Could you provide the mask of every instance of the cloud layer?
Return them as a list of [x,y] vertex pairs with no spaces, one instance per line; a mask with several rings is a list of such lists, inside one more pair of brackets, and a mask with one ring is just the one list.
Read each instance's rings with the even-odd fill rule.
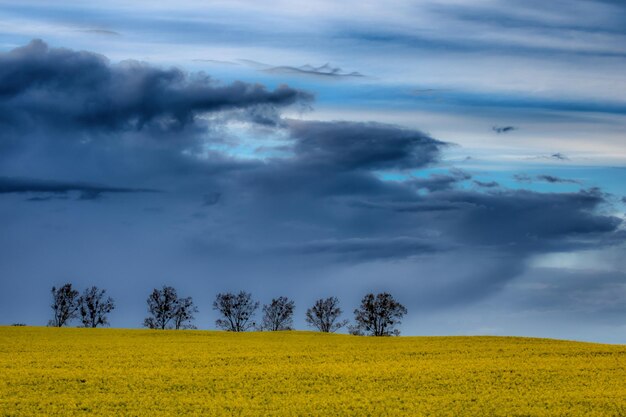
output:
[[[0,55],[0,128],[7,133],[0,137],[0,213],[15,220],[0,243],[5,253],[40,254],[52,246],[34,271],[18,257],[4,259],[12,272],[10,287],[19,293],[35,285],[45,298],[49,284],[59,277],[59,270],[91,271],[91,276],[108,276],[99,284],[114,293],[133,281],[128,300],[134,299],[126,324],[139,323],[145,289],[178,275],[176,283],[207,293],[232,286],[256,288],[273,295],[287,291],[300,303],[307,304],[312,293],[358,294],[365,290],[387,289],[398,294],[411,307],[439,309],[476,303],[496,293],[527,271],[530,258],[555,253],[614,247],[625,243],[621,218],[612,211],[609,196],[596,187],[569,192],[544,192],[509,188],[494,181],[482,181],[452,166],[447,173],[427,171],[442,165],[443,154],[453,145],[419,130],[386,123],[302,120],[284,116],[287,108],[311,106],[313,94],[284,85],[271,89],[259,84],[239,82],[223,84],[202,73],[189,73],[177,68],[164,69],[138,61],[114,63],[97,54],[47,46],[38,40]],[[87,207],[74,201],[47,198],[75,191],[85,200],[107,193],[112,196]],[[0,317],[15,317],[22,307],[4,295]],[[544,174],[535,178],[550,184],[575,181]],[[92,248],[91,254],[77,259],[74,253]],[[43,223],[30,221],[38,213],[46,217]],[[43,203],[24,201],[25,193]],[[25,242],[22,250],[10,242]]]

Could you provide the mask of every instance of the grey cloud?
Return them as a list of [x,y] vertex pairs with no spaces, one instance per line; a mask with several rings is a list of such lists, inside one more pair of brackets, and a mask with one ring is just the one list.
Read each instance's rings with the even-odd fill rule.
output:
[[223,195],[219,192],[210,192],[212,193],[205,194],[203,197],[202,202],[202,206],[207,207],[215,205],[219,202],[222,196]]
[[550,157],[554,159],[561,160],[569,160],[569,158],[565,155],[561,153],[555,153],[550,156]]
[[539,175],[536,177],[538,180],[547,182],[552,183],[567,183],[580,184],[580,181],[571,179],[567,179],[551,175],[542,174],[544,175]]
[[437,161],[440,155],[440,150],[448,145],[444,142],[438,141],[419,131],[407,129],[392,125],[371,122],[367,123],[344,122],[290,121],[290,133],[295,140],[294,151],[299,163],[316,165],[338,170],[414,169],[426,166]]
[[435,140],[419,131],[401,128],[397,126],[375,123],[303,121],[288,120],[286,124],[289,135],[288,147],[292,156],[274,159],[237,175],[238,187],[245,189],[247,194],[253,193],[258,198],[263,199],[270,194],[275,199],[297,197],[300,202],[310,201],[302,212],[306,212],[326,199],[359,197],[364,200],[379,199],[408,199],[415,195],[415,190],[403,183],[394,183],[381,180],[375,173],[379,170],[395,170],[414,169],[435,163],[440,158],[440,151],[448,144]]
[[[0,177],[0,194],[21,193],[40,193],[63,194],[74,191],[81,193],[79,199],[86,200],[91,200],[99,197],[104,193],[139,193],[156,192],[158,190],[137,188],[113,187],[77,182],[67,182],[22,178]],[[29,201],[44,201],[53,198],[53,196],[35,197],[29,199]]]
[[219,60],[211,59],[193,59],[194,62],[204,62],[214,64],[236,66],[241,65],[237,63],[230,61]]
[[44,202],[54,200],[67,200],[69,196],[65,195],[60,195],[59,194],[55,195],[35,196],[33,197],[27,198],[26,201],[35,202]]
[[[295,168],[276,166],[273,174],[274,182],[263,181],[245,184],[247,192],[258,188],[258,196],[272,195],[272,215],[294,223],[307,222],[308,227],[337,234],[350,239],[367,231],[365,238],[390,238],[398,235],[423,239],[426,234],[435,246],[446,245],[458,248],[491,248],[503,254],[524,258],[532,254],[554,251],[592,248],[619,243],[624,238],[618,234],[622,221],[618,217],[599,214],[597,209],[607,203],[604,194],[594,188],[573,193],[543,193],[524,190],[501,189],[497,191],[482,192],[443,187],[425,195],[419,195],[411,191],[415,186],[409,182],[393,183],[367,177],[369,187],[357,186],[356,178],[341,172],[329,172],[325,175],[304,175],[294,178]],[[343,245],[311,245],[302,247],[326,253],[335,251],[338,258],[346,257],[354,261],[358,260]],[[277,181],[293,181],[290,187],[278,191]],[[333,188],[327,184],[337,187],[336,181],[348,181],[345,188]],[[412,245],[406,245],[397,253],[406,255]],[[302,244],[299,236],[293,244],[299,248]],[[392,217],[383,213],[393,211]],[[288,213],[282,210],[289,206]]]
[[495,181],[483,182],[484,181],[474,180],[474,184],[480,187],[487,188],[491,188],[498,187],[499,185],[499,183]]
[[284,126],[284,122],[281,118],[280,112],[273,106],[254,106],[245,110],[242,115],[242,119],[253,122],[253,123],[264,126],[270,126],[274,127],[279,126]]
[[542,174],[532,177],[525,174],[517,174],[513,176],[516,181],[521,182],[529,183],[537,181],[552,183],[554,184],[561,183],[581,184],[581,182],[577,180],[571,179],[562,178],[557,176],[546,174]]
[[511,126],[501,126],[503,127],[498,126],[494,126],[493,125],[492,130],[499,134],[503,133],[507,133],[518,129],[517,127]]
[[84,201],[91,200],[97,200],[101,198],[102,197],[102,193],[101,191],[91,190],[85,190],[87,191],[82,191],[79,196],[79,200],[86,200]]
[[291,66],[285,65],[275,66],[246,59],[240,59],[239,61],[255,68],[260,71],[276,74],[285,74],[292,75],[309,76],[325,78],[357,78],[364,77],[364,75],[356,71],[348,72],[344,71],[339,67],[334,67],[327,63],[317,67],[307,64],[300,66]]
[[531,159],[548,159],[562,161],[569,161],[570,159],[569,157],[564,154],[560,152],[558,152],[553,154],[547,155],[542,155],[528,158]]
[[486,193],[478,193],[467,191],[452,191],[434,195],[438,199],[453,202],[463,202],[471,206],[446,222],[445,227],[459,239],[468,243],[483,245],[502,245],[516,252],[523,253],[590,247],[603,244],[614,244],[611,239],[619,230],[622,220],[614,216],[597,214],[595,210],[606,202],[603,194],[594,188],[573,193],[542,193],[525,190],[504,190]]
[[532,178],[526,174],[515,174],[513,177],[516,181],[521,182],[532,182]]
[[112,36],[120,36],[122,35],[118,32],[112,30],[102,29],[90,28],[92,29],[81,29],[77,30],[77,32],[93,34],[99,35]]
[[[457,4],[441,5],[430,4],[425,7],[432,10],[439,8],[444,10],[432,19],[441,19],[451,27],[459,27],[466,32],[477,31],[494,35],[477,37],[450,36],[448,31],[421,32],[402,27],[392,28],[381,25],[375,28],[358,22],[343,26],[337,33],[337,38],[369,43],[371,48],[402,47],[433,53],[481,53],[511,56],[557,57],[562,58],[581,56],[624,58],[625,54],[623,49],[610,44],[603,45],[597,42],[588,42],[575,48],[554,42],[555,39],[563,39],[574,34],[581,39],[592,39],[596,38],[614,40],[623,34],[623,18],[615,17],[623,14],[621,10],[613,13],[611,20],[602,12],[590,18],[588,7],[584,12],[576,7],[569,7],[567,13],[560,13],[561,25],[550,16],[563,11],[563,7],[571,4],[564,2],[551,2],[555,6],[538,7],[536,1],[524,6],[515,1],[492,4],[488,7],[478,6],[461,7]],[[524,33],[532,42],[518,38],[509,39],[506,34],[518,35]],[[587,26],[580,24],[586,19],[591,23]],[[474,18],[464,19],[471,13]],[[493,9],[501,9],[495,14]],[[543,42],[536,42],[537,37]],[[522,8],[527,9],[519,13]]]
[[578,270],[555,268],[536,268],[530,276],[515,285],[516,294],[514,302],[527,311],[543,313],[558,311],[570,315],[575,315],[581,319],[597,321],[616,320],[621,323],[626,310],[623,300],[626,295],[626,289],[624,285],[626,278],[624,273],[616,271]]
[[441,245],[436,243],[431,240],[420,238],[401,236],[399,237],[331,239],[305,242],[295,245],[291,244],[277,249],[281,251],[307,255],[330,255],[335,256],[344,261],[359,262],[368,262],[383,259],[400,259],[447,250]]
[[[532,7],[535,13],[520,13],[520,9],[516,7],[523,3],[508,0],[500,2],[499,7],[486,7],[482,5],[455,5],[451,7],[447,5],[441,5],[431,6],[431,9],[436,10],[445,15],[465,22],[484,25],[507,30],[525,29],[531,31],[536,31],[545,35],[555,35],[560,32],[569,33],[578,33],[582,36],[591,33],[624,33],[624,30],[616,30],[607,26],[597,27],[593,18],[586,21],[575,20],[575,16],[579,15],[582,9],[587,15],[590,10],[576,7],[571,8],[570,13],[565,13],[562,20],[556,21],[550,18],[551,14],[567,3],[556,1],[550,4],[542,4],[535,2],[528,3],[528,7]],[[618,12],[616,9],[613,13]]]
[[389,210],[401,213],[438,212],[454,210],[461,210],[469,208],[473,205],[472,204],[460,202],[439,201],[417,200],[413,199],[409,201],[387,201],[383,202],[371,201],[355,201],[350,204],[356,207],[385,210]]
[[433,232],[437,242],[446,241],[456,246],[471,248],[497,248],[501,253],[516,254],[521,258],[533,253],[595,248],[605,245],[609,246],[619,243],[624,237],[620,230],[623,221],[615,216],[598,214],[596,210],[607,202],[604,195],[596,189],[584,190],[573,193],[543,193],[525,190],[512,190],[502,189],[497,191],[479,192],[468,190],[449,190],[426,194],[413,201],[358,202],[357,207],[393,211],[404,220],[398,226],[398,230],[411,230],[413,222],[426,225]]
[[471,179],[472,176],[460,170],[451,170],[450,175],[442,174],[432,174],[428,177],[424,178],[417,178],[410,181],[410,183],[418,189],[425,189],[430,192],[446,190],[452,189],[457,184],[460,182]]
[[[470,302],[493,292],[522,272],[530,255],[622,244],[621,219],[601,213],[607,197],[598,190],[584,190],[574,193],[543,193],[482,186],[465,189],[457,185],[472,178],[461,170],[410,180],[384,181],[381,170],[411,174],[438,163],[448,144],[417,130],[379,123],[305,121],[281,118],[280,107],[309,98],[290,87],[269,91],[262,86],[242,83],[218,88],[205,76],[190,76],[178,70],[161,70],[142,64],[111,65],[100,55],[44,47],[38,43],[0,56],[0,85],[0,123],[4,128],[21,130],[12,153],[0,153],[0,186],[8,193],[42,193],[32,198],[56,197],[72,191],[84,198],[98,198],[103,193],[142,192],[133,206],[88,204],[69,209],[71,216],[47,213],[46,223],[75,226],[70,232],[61,230],[58,235],[44,234],[38,225],[28,221],[28,213],[0,239],[10,240],[18,235],[42,252],[60,235],[70,243],[48,261],[51,269],[65,270],[67,248],[85,248],[84,240],[123,261],[115,272],[124,277],[130,267],[141,285],[153,285],[153,278],[169,273],[208,292],[233,277],[243,285],[290,284],[295,291],[322,285],[303,277],[304,265],[318,271],[364,265],[369,268],[374,262],[390,263],[416,261],[402,275],[403,288],[390,281],[390,289],[404,288],[408,294],[436,288],[422,296],[437,304]],[[226,129],[195,115],[208,111],[233,110],[223,117],[238,117],[259,105],[274,106],[274,110],[256,114],[281,121],[254,127],[278,136],[284,156],[258,159],[230,155],[219,146],[229,141]],[[109,256],[93,256],[89,262],[79,263],[85,276],[108,270]],[[81,178],[81,182],[8,181],[6,176],[25,172],[39,178]],[[156,207],[142,193],[154,189],[170,190],[148,217],[145,207]],[[444,268],[422,278],[418,271],[435,257]],[[358,275],[336,284],[338,291],[352,291],[355,284],[365,286]],[[6,197],[0,200],[3,210],[22,215]],[[106,282],[121,290],[128,282],[108,277]],[[143,258],[137,260],[138,247],[151,246]],[[182,123],[167,121],[180,109]],[[106,111],[111,114],[101,119],[84,116]],[[134,189],[97,184],[133,184]],[[463,266],[450,261],[465,255]],[[447,273],[460,277],[455,281],[447,280]],[[255,138],[246,138],[254,150]],[[487,253],[485,261],[474,253]],[[207,280],[207,269],[215,274]],[[186,245],[196,240],[205,244]],[[33,203],[29,210],[41,209]],[[60,112],[59,121],[51,115]]]
[[265,69],[264,72],[283,74],[291,74],[312,76],[321,77],[341,78],[346,77],[364,77],[364,75],[356,71],[350,72],[346,72],[338,67],[333,67],[327,64],[317,67],[312,66],[307,64],[299,67],[287,66],[278,66]]
[[411,94],[416,95],[425,95],[432,94],[438,92],[449,91],[449,90],[437,88],[418,88],[411,90]]
[[313,99],[310,94],[282,85],[271,91],[259,84],[236,82],[229,85],[220,85],[202,73],[188,74],[176,68],[163,69],[134,61],[127,61],[116,65],[110,64],[105,57],[89,52],[80,52],[59,48],[49,48],[43,41],[35,40],[28,45],[0,55],[0,110],[4,112],[3,120],[27,122],[37,120],[61,127],[70,126],[93,130],[139,130],[148,127],[160,130],[175,130],[193,122],[196,116],[201,113],[266,105],[279,107]]

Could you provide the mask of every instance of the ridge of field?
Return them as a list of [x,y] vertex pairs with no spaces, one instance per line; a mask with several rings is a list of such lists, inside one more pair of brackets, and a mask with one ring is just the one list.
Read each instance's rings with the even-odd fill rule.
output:
[[211,331],[174,331],[21,327],[0,327],[0,416],[61,415],[139,415],[330,416],[427,416],[611,416],[626,415],[626,346],[516,337],[399,337],[377,338],[295,331],[235,333]]

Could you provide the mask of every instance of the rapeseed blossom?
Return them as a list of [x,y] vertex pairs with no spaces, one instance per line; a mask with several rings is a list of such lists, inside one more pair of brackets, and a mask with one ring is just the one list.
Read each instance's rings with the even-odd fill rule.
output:
[[159,331],[153,330],[2,327],[0,331],[0,416],[62,415],[110,415],[163,416],[181,415],[216,416],[487,416],[609,416],[626,415],[626,346],[608,345],[540,339],[507,337],[397,337],[379,338],[305,332],[266,332],[236,333],[205,331]]

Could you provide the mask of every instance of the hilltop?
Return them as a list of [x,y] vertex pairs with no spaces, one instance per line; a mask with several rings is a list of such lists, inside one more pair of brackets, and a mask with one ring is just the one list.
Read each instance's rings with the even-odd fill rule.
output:
[[233,333],[210,331],[156,331],[152,330],[1,327],[0,335],[0,414],[5,415],[261,415],[407,415],[534,415],[626,415],[626,346],[514,337],[402,337],[380,338],[306,332],[269,332]]

